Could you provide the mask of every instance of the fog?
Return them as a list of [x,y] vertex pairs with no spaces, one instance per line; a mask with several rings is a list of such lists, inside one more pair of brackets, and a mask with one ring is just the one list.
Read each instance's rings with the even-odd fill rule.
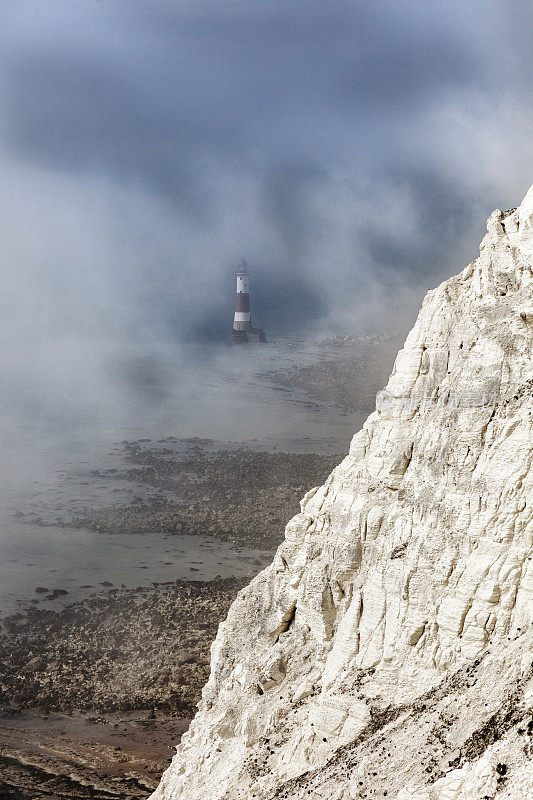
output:
[[280,413],[248,415],[237,388],[250,383],[255,357],[237,356],[227,345],[233,314],[235,264],[245,256],[252,268],[253,318],[274,339],[310,339],[340,333],[409,329],[424,292],[475,258],[485,219],[494,207],[509,208],[519,203],[531,181],[533,109],[531,43],[533,12],[528,2],[376,2],[202,2],[114,0],[103,2],[4,2],[0,10],[0,131],[2,279],[0,329],[3,348],[0,376],[4,452],[23,465],[58,439],[100,440],[139,431],[200,433],[206,426],[236,437],[263,425],[268,433],[293,424]]

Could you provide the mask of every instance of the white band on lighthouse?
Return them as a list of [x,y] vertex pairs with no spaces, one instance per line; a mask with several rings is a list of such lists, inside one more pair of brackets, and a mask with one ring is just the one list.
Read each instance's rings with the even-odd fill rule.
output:
[[237,293],[249,293],[249,277],[246,275],[237,275]]
[[235,322],[249,322],[251,319],[251,313],[249,312],[235,312],[234,319]]

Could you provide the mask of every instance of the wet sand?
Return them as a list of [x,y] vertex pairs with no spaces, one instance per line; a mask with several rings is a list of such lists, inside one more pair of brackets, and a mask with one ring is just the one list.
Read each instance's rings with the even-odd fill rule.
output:
[[22,710],[0,712],[0,799],[5,800],[48,800],[74,798],[81,800],[139,800],[147,797],[157,784],[161,773],[173,756],[176,744],[189,724],[189,719],[182,719],[172,714],[160,715],[156,721],[146,712],[118,713],[88,717],[78,713],[64,714]]

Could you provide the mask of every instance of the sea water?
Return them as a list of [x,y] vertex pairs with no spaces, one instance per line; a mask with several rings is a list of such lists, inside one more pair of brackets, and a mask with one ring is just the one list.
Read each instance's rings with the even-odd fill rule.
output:
[[[105,589],[102,583],[131,587],[181,578],[207,580],[219,575],[252,575],[271,559],[269,554],[195,536],[170,536],[162,534],[109,534],[63,527],[62,519],[84,507],[127,506],[134,495],[154,493],[152,489],[104,475],[106,469],[125,467],[122,439],[149,438],[155,447],[164,437],[208,437],[224,443],[223,447],[242,446],[298,452],[346,452],[353,432],[362,425],[364,414],[344,414],[340,409],[312,401],[300,390],[282,390],[257,374],[313,362],[318,356],[312,345],[281,342],[254,347],[224,348],[199,364],[197,347],[182,351],[175,371],[170,353],[166,361],[160,353],[157,364],[164,377],[151,379],[159,388],[145,397],[125,395],[99,408],[97,414],[58,410],[57,418],[30,416],[27,424],[12,424],[2,436],[3,470],[0,485],[0,616],[19,610],[37,599],[40,606],[54,607]],[[68,594],[47,601],[47,593],[35,594],[37,587],[66,590]]]

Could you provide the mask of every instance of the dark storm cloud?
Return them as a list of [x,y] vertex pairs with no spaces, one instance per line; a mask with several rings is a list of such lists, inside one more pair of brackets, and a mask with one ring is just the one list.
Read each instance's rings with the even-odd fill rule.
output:
[[404,103],[423,103],[428,92],[438,92],[476,80],[485,82],[490,62],[478,62],[454,33],[418,23],[387,8],[360,3],[333,3],[324,8],[310,2],[288,3],[217,2],[146,7],[135,17],[135,4],[111,3],[112,13],[103,15],[97,5],[78,3],[82,33],[61,21],[62,3],[47,3],[62,28],[62,35],[56,29],[48,42],[36,27],[30,48],[9,48],[8,71],[11,87],[7,130],[11,146],[22,153],[66,169],[105,169],[120,177],[137,179],[178,202],[189,199],[193,211],[201,195],[200,184],[206,180],[197,161],[205,157],[232,158],[252,169],[271,168],[271,158],[312,154],[320,157],[319,167],[328,167],[334,157],[345,157],[347,126],[366,150],[369,131],[365,129],[375,115],[405,114]]
[[11,75],[17,91],[11,95],[11,105],[7,135],[10,147],[23,156],[33,158],[52,168],[74,172],[103,171],[124,182],[141,181],[147,189],[170,199],[187,212],[196,214],[205,203],[206,199],[194,171],[194,159],[198,157],[202,144],[202,128],[196,129],[192,121],[183,122],[178,112],[174,115],[154,104],[145,86],[134,86],[109,67],[71,53],[19,53],[11,64]]
[[[285,163],[275,163],[263,176],[263,205],[265,216],[271,220],[287,250],[294,256],[306,257],[321,229],[321,219],[319,213],[313,209],[309,200],[314,189],[327,183],[328,177],[326,171],[319,164],[294,159]],[[286,272],[291,268],[292,264],[286,264]]]
[[[392,233],[380,229],[379,217],[374,230],[360,232],[377,271],[385,275],[390,271],[397,271],[403,281],[416,281],[432,262],[446,261],[446,254],[466,232],[470,215],[467,199],[440,176],[427,170],[412,168],[408,170],[392,170],[383,178],[388,185],[404,193],[411,199],[416,211],[417,239],[405,239],[400,232]],[[480,218],[479,223],[481,232],[483,222]]]

